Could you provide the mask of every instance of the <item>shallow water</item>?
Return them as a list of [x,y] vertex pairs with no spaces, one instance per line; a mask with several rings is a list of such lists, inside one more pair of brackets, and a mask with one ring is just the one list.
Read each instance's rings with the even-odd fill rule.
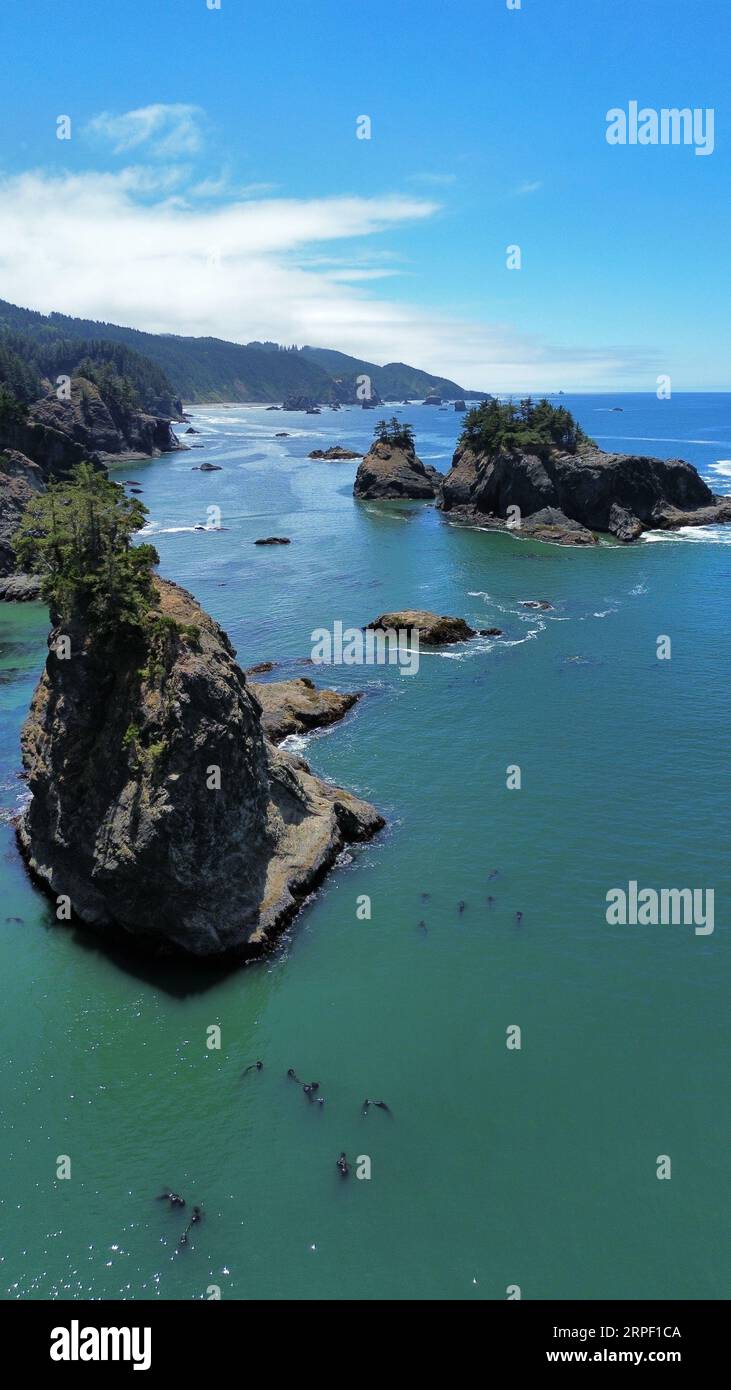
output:
[[[726,1298],[731,1267],[725,1155],[731,1142],[728,1106],[728,687],[731,659],[727,614],[731,559],[723,530],[577,552],[454,527],[428,506],[355,504],[350,493],[357,463],[310,462],[307,451],[333,443],[366,448],[376,415],[354,409],[316,417],[216,406],[194,412],[205,448],[119,471],[141,484],[164,574],[187,586],[228,630],[243,665],[275,658],[282,676],[300,674],[316,626],[361,625],[383,610],[421,606],[505,629],[505,638],[423,656],[416,678],[390,668],[333,668],[315,677],[365,696],[343,725],[304,741],[313,768],[377,802],[389,829],[338,869],[266,963],[224,976],[108,955],[94,938],[58,925],[20,866],[9,823],[1,824],[3,871],[0,953],[5,986],[0,1279],[3,1297],[204,1299],[214,1283],[228,1299],[499,1299],[517,1282],[525,1298]],[[731,488],[731,396],[563,398],[602,447],[689,458],[719,492]],[[1,795],[6,814],[19,803],[17,734],[45,654],[46,612],[29,605],[0,607]],[[715,933],[702,937],[690,927],[607,927],[605,893],[633,878],[642,886],[715,887]],[[421,458],[445,467],[461,423],[455,414],[409,406]],[[206,1210],[189,1249],[175,1254],[183,1218],[153,1199],[167,1183]],[[372,1179],[338,1178],[336,1156],[370,1156]],[[312,1106],[285,1076],[288,1067],[320,1083],[326,1106]],[[394,1113],[359,1113],[364,1096],[385,1098]],[[254,547],[258,535],[290,535],[290,547]],[[657,1181],[656,1158],[671,1155],[672,1181]],[[190,529],[210,522],[209,505],[221,508],[222,531]],[[658,635],[672,637],[672,660],[656,659]],[[55,1179],[59,1154],[71,1156],[71,1181]],[[205,1048],[210,1024],[222,1027],[221,1052]],[[356,898],[371,896],[371,921],[356,919]],[[522,1028],[522,1050],[506,1049],[506,1028]],[[521,766],[522,790],[505,787],[510,765]],[[260,1057],[265,1069],[240,1081],[240,1068]],[[547,612],[523,610],[523,599],[550,600]],[[222,464],[221,473],[192,472],[204,459]]]

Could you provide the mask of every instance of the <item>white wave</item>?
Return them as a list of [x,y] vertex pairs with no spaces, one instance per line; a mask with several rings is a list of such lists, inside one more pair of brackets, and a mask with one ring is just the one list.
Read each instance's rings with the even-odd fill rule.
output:
[[460,662],[479,656],[491,651],[494,647],[495,643],[494,639],[480,638],[470,640],[468,644],[460,646],[458,650],[428,650],[421,646],[419,650],[419,658],[429,657]]
[[653,443],[658,442],[685,445],[689,444],[702,445],[713,445],[723,447],[731,447],[728,442],[711,439],[641,436],[631,436],[623,434],[621,435],[597,435],[597,438],[638,442],[648,442]]
[[634,586],[629,592],[632,595],[644,595],[649,592],[648,588],[644,583],[640,582]]
[[731,460],[719,460],[714,463],[709,465],[710,470],[722,476],[731,478]]
[[717,526],[679,527],[672,531],[648,531],[642,534],[641,541],[648,543],[680,543],[684,541],[711,544],[731,544],[731,527]]
[[490,600],[490,594],[484,591],[467,591],[468,596],[473,597],[480,597],[486,600]]
[[294,753],[304,753],[312,736],[305,736],[293,734],[286,737],[279,746],[285,750]]
[[135,534],[140,537],[146,537],[157,535],[183,533],[194,533],[197,531],[217,531],[222,529],[216,526],[197,524],[164,527],[159,522],[151,521]]

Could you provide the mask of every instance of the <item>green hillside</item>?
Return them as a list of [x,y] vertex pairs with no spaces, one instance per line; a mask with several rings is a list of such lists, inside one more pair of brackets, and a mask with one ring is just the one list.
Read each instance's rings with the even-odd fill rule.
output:
[[356,400],[356,377],[368,375],[377,398],[420,398],[435,390],[450,400],[459,397],[481,398],[485,395],[399,362],[381,366],[333,350],[310,347],[283,347],[273,342],[238,344],[216,338],[155,334],[101,321],[87,320],[56,313],[45,315],[0,300],[0,342],[27,362],[33,371],[48,377],[75,370],[82,358],[89,358],[100,367],[106,362],[131,383],[141,406],[156,413],[175,413],[171,402],[177,397],[189,402],[212,401],[280,402],[293,394],[324,404]]
[[381,399],[421,398],[431,393],[441,394],[444,399],[468,398],[483,399],[487,393],[468,389],[446,378],[438,377],[403,363],[390,363],[383,366],[364,360],[354,358],[335,350],[306,346],[299,350],[304,357],[322,367],[334,377],[350,382],[360,375],[369,375],[373,387]]

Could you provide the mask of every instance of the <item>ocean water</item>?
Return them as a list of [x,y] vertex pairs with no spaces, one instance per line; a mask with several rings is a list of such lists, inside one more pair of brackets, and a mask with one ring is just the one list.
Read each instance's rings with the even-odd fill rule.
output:
[[[4,985],[0,1213],[0,1292],[3,1298],[206,1299],[215,1285],[224,1299],[501,1299],[517,1283],[524,1299],[728,1298],[731,1269],[728,1193],[729,937],[728,816],[731,528],[647,537],[637,546],[574,551],[456,527],[422,504],[362,505],[351,498],[356,463],[310,462],[308,450],[336,442],[366,448],[376,415],[354,409],[314,417],[217,406],[195,409],[198,449],[117,472],[141,485],[164,574],[187,586],[228,630],[243,665],[276,659],[281,677],[301,673],[314,627],[362,624],[388,608],[425,607],[504,629],[505,638],[424,655],[413,679],[392,668],[333,668],[315,678],[365,695],[343,724],[301,742],[314,769],[376,802],[389,820],[385,833],[347,857],[264,963],[223,975],[106,952],[97,938],[57,923],[20,864],[8,818],[22,800],[17,735],[44,657],[47,622],[42,606],[0,607],[2,862],[0,965]],[[665,403],[648,396],[566,396],[563,400],[604,448],[689,458],[718,492],[731,490],[731,395],[677,395]],[[715,932],[703,937],[686,926],[607,926],[606,893],[635,879],[641,886],[715,889]],[[422,459],[446,467],[461,423],[455,413],[407,407]],[[176,1245],[185,1219],[154,1198],[168,1184],[206,1211],[186,1250]],[[287,1067],[320,1084],[325,1106],[312,1105],[286,1077]],[[257,536],[290,535],[290,547],[254,547]],[[393,1113],[360,1111],[364,1096],[386,1099]],[[672,660],[656,659],[658,636],[671,637]],[[344,1149],[354,1170],[343,1182],[334,1163]],[[521,767],[522,789],[507,790],[507,767]],[[656,1178],[660,1154],[672,1159],[671,1181]],[[221,1027],[221,1051],[205,1047],[210,1025]],[[71,1180],[56,1179],[58,1156],[71,1158]],[[506,1029],[521,1027],[522,1049],[508,1050]],[[355,1178],[357,1156],[370,1158],[371,1179]],[[355,916],[361,894],[371,897],[371,920]],[[535,598],[554,605],[538,614],[520,605]],[[242,1067],[259,1058],[265,1067],[240,1080]],[[223,471],[192,471],[206,459]]]

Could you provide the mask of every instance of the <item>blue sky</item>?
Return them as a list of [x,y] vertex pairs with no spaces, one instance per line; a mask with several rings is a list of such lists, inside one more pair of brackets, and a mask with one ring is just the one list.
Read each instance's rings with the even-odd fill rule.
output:
[[[516,11],[503,0],[352,0],[222,1],[218,12],[201,0],[28,0],[4,5],[0,20],[4,73],[0,94],[0,297],[37,307],[123,321],[158,331],[211,333],[244,341],[260,336],[334,346],[382,361],[404,359],[485,389],[654,389],[657,374],[670,373],[674,390],[729,388],[729,255],[728,68],[731,55],[731,7],[726,0],[611,0],[524,0]],[[605,113],[634,99],[642,106],[715,109],[715,149],[707,158],[687,146],[609,147]],[[521,247],[522,269],[506,270],[506,246]],[[356,140],[356,117],[372,120],[371,140]],[[71,140],[56,139],[57,117],[71,116]]]

